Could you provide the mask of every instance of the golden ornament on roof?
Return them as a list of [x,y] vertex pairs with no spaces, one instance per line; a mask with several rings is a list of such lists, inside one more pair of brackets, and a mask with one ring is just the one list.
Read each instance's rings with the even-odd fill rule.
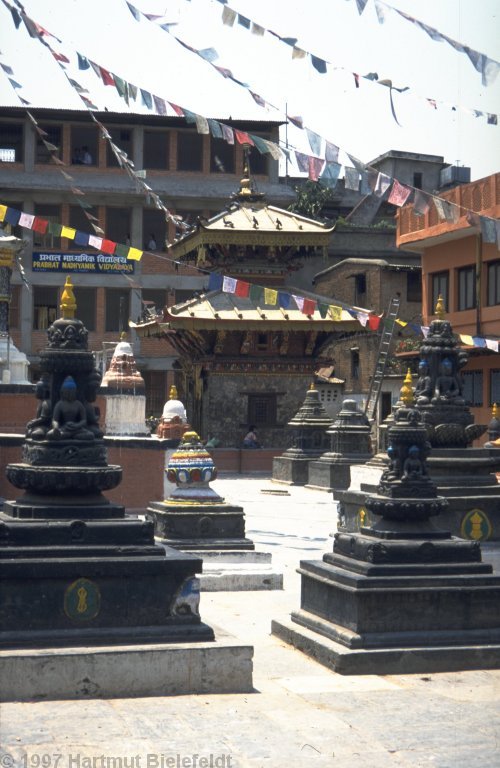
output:
[[73,287],[70,276],[67,276],[61,297],[60,310],[64,319],[73,319],[77,308],[75,296],[73,292]]

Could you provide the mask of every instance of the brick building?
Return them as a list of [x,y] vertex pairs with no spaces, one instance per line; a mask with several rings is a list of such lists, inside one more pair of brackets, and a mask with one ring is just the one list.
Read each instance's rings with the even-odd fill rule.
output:
[[[397,218],[397,242],[400,247],[420,254],[422,261],[423,317],[426,326],[435,317],[434,313],[439,293],[444,297],[446,313],[455,333],[493,340],[500,340],[500,254],[496,242],[485,242],[478,217],[467,217],[467,210],[495,219],[500,219],[500,174],[496,174],[442,193],[443,198],[461,206],[459,219],[455,222],[441,221],[434,206],[423,216],[415,216],[412,206],[402,207]],[[464,395],[478,423],[487,424],[491,417],[491,405],[500,402],[500,358],[499,353],[477,345],[467,347],[470,359],[463,371]]]
[[[55,165],[23,108],[7,107],[0,108],[0,203],[88,233],[93,231],[71,188],[84,192],[79,198],[97,218],[108,239],[147,250],[140,262],[129,261],[112,274],[80,269],[73,279],[79,314],[89,330],[89,348],[100,353],[105,345],[117,342],[121,330],[128,330],[128,318],[139,318],[147,307],[161,308],[183,300],[202,288],[207,279],[191,265],[176,266],[166,258],[166,246],[176,238],[175,224],[167,223],[162,210],[157,210],[118,165],[115,156],[86,111],[34,109],[30,111],[65,165]],[[105,112],[96,114],[115,142],[129,157],[170,211],[191,223],[220,209],[238,185],[244,161],[241,148],[199,133],[182,118]],[[12,341],[30,358],[32,379],[37,379],[39,349],[46,344],[46,329],[58,313],[59,297],[65,277],[62,255],[84,253],[73,241],[16,227],[12,233],[29,241],[23,257],[30,292],[23,286],[19,275],[14,272],[10,319]],[[177,352],[165,341],[132,337],[135,355],[146,384],[148,414],[160,412],[167,395]],[[259,185],[273,203],[288,204],[295,197],[289,188],[278,183],[278,162],[255,151],[251,164]],[[225,121],[234,127],[277,142],[278,122]],[[83,147],[88,154],[89,163],[82,163]],[[157,248],[147,248],[153,236]],[[65,180],[60,169],[72,177]]]

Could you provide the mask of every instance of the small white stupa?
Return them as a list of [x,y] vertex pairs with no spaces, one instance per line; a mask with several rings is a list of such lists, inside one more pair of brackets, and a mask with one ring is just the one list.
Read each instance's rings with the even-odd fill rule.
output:
[[4,231],[0,223],[0,383],[11,384],[31,385],[28,376],[29,362],[25,354],[16,347],[9,332],[8,322],[9,312],[9,305],[11,298],[11,277],[16,255],[23,250],[26,243],[22,240],[13,236],[4,234]]
[[185,407],[179,399],[176,386],[172,385],[169,392],[169,399],[165,402],[161,418],[157,430],[158,437],[169,439],[180,439],[190,428],[187,419],[187,415]]
[[132,436],[146,436],[150,433],[145,421],[146,406],[145,387],[145,382],[137,368],[135,359],[131,345],[126,341],[123,334],[122,339],[116,346],[110,365],[103,378],[102,386],[107,388],[106,397],[105,433],[109,435]]

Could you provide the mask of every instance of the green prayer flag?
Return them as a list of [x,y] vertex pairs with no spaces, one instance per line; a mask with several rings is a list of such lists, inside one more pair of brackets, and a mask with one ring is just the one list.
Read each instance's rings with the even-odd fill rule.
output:
[[259,286],[251,284],[249,292],[249,297],[252,302],[257,302],[261,301],[264,295],[264,289]]

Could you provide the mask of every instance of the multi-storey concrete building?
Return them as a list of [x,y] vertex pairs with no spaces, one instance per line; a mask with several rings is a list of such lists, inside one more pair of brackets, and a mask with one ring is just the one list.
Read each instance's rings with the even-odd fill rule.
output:
[[[63,254],[78,255],[86,250],[70,240],[15,227],[13,233],[29,241],[22,257],[30,290],[24,287],[19,274],[14,274],[9,328],[14,342],[30,359],[32,379],[38,376],[38,350],[46,344],[46,329],[58,313],[59,297],[65,278],[64,271],[72,271],[80,316],[88,328],[90,349],[100,352],[107,343],[116,342],[122,330],[128,330],[128,320],[137,318],[153,305],[160,309],[186,298],[206,285],[206,275],[189,265],[176,265],[167,257],[166,246],[176,238],[176,226],[144,194],[141,188],[120,168],[108,142],[102,137],[87,111],[32,109],[31,113],[64,164],[56,164],[23,108],[5,107],[0,109],[0,203],[85,232],[93,232],[85,210],[95,216],[108,239],[147,250],[140,262],[131,261],[111,271],[98,271],[98,263],[64,259]],[[237,188],[243,166],[242,146],[200,134],[182,118],[104,112],[96,115],[114,141],[132,159],[137,170],[172,213],[182,216],[188,223],[221,209]],[[134,351],[146,384],[149,414],[159,412],[166,398],[176,354],[165,340],[132,338]],[[272,203],[288,205],[295,196],[291,189],[278,183],[278,164],[269,154],[261,155],[252,147],[252,168],[258,186]],[[230,126],[277,142],[278,123],[233,121]]]

